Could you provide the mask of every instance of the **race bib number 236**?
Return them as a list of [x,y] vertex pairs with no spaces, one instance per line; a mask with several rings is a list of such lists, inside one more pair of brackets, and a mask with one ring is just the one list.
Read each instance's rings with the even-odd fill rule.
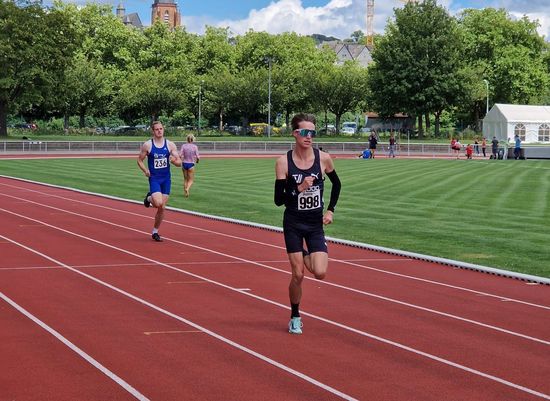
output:
[[162,158],[154,159],[154,168],[156,169],[165,168],[168,166],[168,162],[166,157]]

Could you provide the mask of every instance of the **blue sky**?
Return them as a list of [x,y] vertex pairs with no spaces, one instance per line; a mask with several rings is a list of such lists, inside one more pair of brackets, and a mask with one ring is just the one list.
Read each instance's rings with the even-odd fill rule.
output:
[[[366,31],[366,0],[196,0],[179,0],[178,4],[182,17],[182,22],[189,32],[203,33],[205,25],[228,27],[235,34],[241,34],[251,29],[273,33],[292,31],[302,34],[320,33],[346,39],[354,30]],[[550,39],[550,0],[439,0],[440,4],[447,8],[453,16],[465,8],[481,8],[488,7],[505,8],[514,18],[526,15],[532,20],[538,19],[541,26],[539,33]],[[388,19],[392,16],[394,8],[403,6],[403,0],[375,0],[374,31],[382,33]],[[154,0],[122,0],[127,13],[137,12],[145,26],[150,24],[151,5]],[[116,6],[120,0],[97,0]]]

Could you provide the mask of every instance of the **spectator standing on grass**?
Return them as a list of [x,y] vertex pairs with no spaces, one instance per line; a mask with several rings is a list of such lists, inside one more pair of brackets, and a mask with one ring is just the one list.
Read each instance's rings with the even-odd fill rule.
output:
[[390,157],[395,158],[395,152],[396,142],[393,131],[390,135],[389,142],[389,150],[388,157]]
[[462,146],[457,138],[455,141],[454,137],[451,142],[451,146],[454,156],[456,156],[456,159],[459,159],[460,153]]
[[[313,139],[316,135],[315,125],[316,121],[314,115],[301,113],[294,116],[291,121],[292,134],[295,140],[295,147],[284,155],[278,158],[275,166],[276,176],[274,195],[274,201],[277,206],[285,205],[283,221],[283,230],[286,249],[291,267],[292,275],[289,287],[289,295],[291,307],[291,316],[287,331],[292,334],[302,334],[302,325],[299,309],[302,296],[302,285],[305,269],[314,275],[316,279],[322,280],[326,274],[328,266],[328,253],[323,226],[332,223],[334,211],[340,192],[341,184],[336,172],[330,155],[313,148]],[[329,205],[323,214],[324,173],[330,179],[332,186]],[[308,248],[304,248],[304,242]]]
[[[164,137],[164,128],[161,122],[155,121],[151,126],[152,134],[152,138],[144,143],[142,145],[137,161],[139,167],[149,181],[149,190],[143,202],[145,207],[153,206],[157,208],[152,235],[152,239],[158,242],[162,241],[158,231],[164,217],[165,208],[170,194],[171,185],[170,162],[179,168],[182,163],[175,144]],[[147,157],[147,165],[143,162]]]
[[521,153],[521,140],[518,134],[516,134],[514,138],[514,157],[516,160],[520,159]]
[[378,141],[375,133],[373,132],[372,132],[369,137],[369,149],[371,153],[370,157],[373,158],[375,157],[375,154],[377,146]]
[[182,160],[182,169],[184,180],[184,195],[187,199],[189,196],[190,189],[193,184],[195,172],[195,164],[199,164],[200,157],[197,145],[193,143],[195,139],[194,135],[190,134],[186,138],[186,142],[181,147],[180,152],[180,156]]
[[482,152],[484,159],[486,156],[486,150],[487,142],[485,137],[482,137],[482,144],[481,149],[482,147]]
[[493,159],[497,159],[498,149],[499,145],[499,141],[497,139],[494,135],[491,143],[492,145],[492,153]]

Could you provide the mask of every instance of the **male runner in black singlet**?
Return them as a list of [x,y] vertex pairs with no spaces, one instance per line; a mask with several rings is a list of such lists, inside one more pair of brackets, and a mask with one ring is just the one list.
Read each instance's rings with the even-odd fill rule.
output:
[[[286,248],[292,271],[292,276],[289,287],[289,294],[291,306],[291,317],[288,328],[289,334],[302,334],[302,324],[299,311],[299,305],[302,295],[301,285],[306,267],[316,278],[321,280],[325,277],[328,266],[328,256],[323,225],[332,223],[334,211],[341,188],[341,183],[334,169],[334,165],[330,155],[312,147],[315,130],[315,116],[308,114],[296,114],[291,121],[292,133],[295,139],[295,148],[279,158],[276,163],[276,176],[274,200],[277,206],[285,204],[283,227]],[[324,172],[332,183],[330,201],[325,213],[323,213]],[[307,246],[307,252],[304,248],[304,241]]]

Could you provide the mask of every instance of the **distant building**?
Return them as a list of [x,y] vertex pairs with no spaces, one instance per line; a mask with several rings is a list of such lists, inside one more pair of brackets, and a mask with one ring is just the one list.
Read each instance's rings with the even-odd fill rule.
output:
[[161,21],[167,24],[172,29],[181,26],[181,16],[179,12],[177,4],[175,0],[155,0],[152,6],[152,10],[151,23],[153,24],[157,21]]
[[320,47],[327,46],[335,52],[337,57],[337,64],[342,64],[346,61],[356,60],[358,64],[364,67],[368,66],[372,61],[372,57],[370,51],[366,45],[355,43],[347,43],[335,40],[333,41],[329,41],[323,42],[318,45]]
[[[152,6],[151,23],[153,24],[159,20],[165,23],[172,29],[181,25],[181,16],[177,4],[175,0],[154,0]],[[126,14],[125,8],[122,2],[120,2],[116,9],[116,16],[126,25],[142,29],[143,25],[139,16],[137,13]]]
[[126,14],[126,11],[121,1],[117,7],[116,11],[116,15],[124,24],[128,26],[132,26],[140,29],[143,28],[143,25],[138,14],[136,13]]

